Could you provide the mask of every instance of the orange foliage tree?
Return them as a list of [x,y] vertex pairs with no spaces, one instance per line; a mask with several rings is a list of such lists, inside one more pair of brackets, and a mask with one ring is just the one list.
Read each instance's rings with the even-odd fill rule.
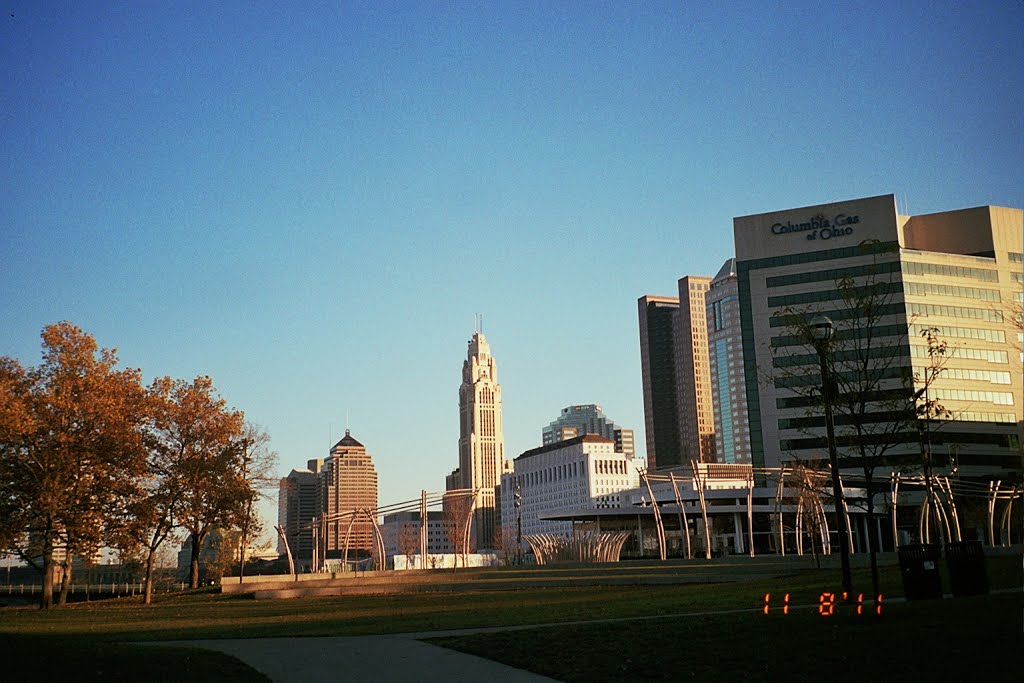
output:
[[228,408],[225,400],[217,395],[210,377],[201,376],[189,382],[164,378],[154,383],[153,392],[162,399],[158,427],[158,448],[166,458],[170,480],[177,493],[175,515],[177,523],[190,534],[190,559],[189,586],[195,589],[199,584],[199,556],[208,535],[216,527],[229,527],[239,524],[245,512],[251,491],[244,473],[248,447],[244,440],[244,414],[240,411]]
[[0,358],[0,543],[42,572],[41,608],[52,607],[56,560],[63,559],[67,576],[73,554],[93,554],[105,543],[118,518],[126,514],[125,501],[131,499],[147,464],[142,432],[145,410],[144,394],[138,370],[118,369],[116,349],[100,349],[93,337],[67,321],[45,327],[42,333],[42,365],[26,368],[10,357]]

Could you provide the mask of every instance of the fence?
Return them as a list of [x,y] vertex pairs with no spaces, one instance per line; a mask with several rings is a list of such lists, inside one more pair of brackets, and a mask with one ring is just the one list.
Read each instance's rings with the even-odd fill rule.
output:
[[[111,582],[109,583],[96,583],[82,584],[72,583],[69,587],[69,595],[80,596],[100,595],[105,596],[124,597],[144,594],[145,582]],[[41,593],[42,587],[40,583],[9,583],[0,585],[0,595],[37,595]],[[187,590],[187,583],[177,581],[172,584],[162,582],[154,585],[154,593],[166,593]],[[59,584],[54,584],[54,593],[59,592],[60,588]]]

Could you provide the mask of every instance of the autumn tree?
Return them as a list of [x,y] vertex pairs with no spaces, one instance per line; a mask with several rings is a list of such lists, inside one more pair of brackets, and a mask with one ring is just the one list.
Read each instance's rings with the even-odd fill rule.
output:
[[124,554],[138,555],[144,570],[144,604],[151,604],[156,558],[164,544],[177,540],[176,532],[179,527],[176,515],[181,506],[184,493],[182,478],[179,474],[180,442],[176,437],[176,419],[177,411],[175,389],[180,385],[169,377],[155,379],[147,391],[147,406],[144,435],[147,454],[146,469],[140,485],[128,503],[128,514],[117,530],[116,544]]
[[229,527],[237,523],[246,507],[250,492],[244,473],[246,453],[242,440],[244,433],[244,417],[242,412],[228,408],[225,400],[217,395],[210,377],[201,376],[189,382],[164,378],[154,383],[154,392],[163,397],[163,411],[160,426],[160,449],[167,459],[169,483],[176,492],[175,515],[178,524],[190,534],[190,561],[189,586],[195,589],[199,584],[200,553],[209,533],[217,526]]
[[0,360],[0,542],[42,573],[41,608],[53,606],[55,556],[61,550],[65,557],[94,553],[109,537],[112,520],[127,513],[125,501],[131,499],[144,472],[146,459],[141,427],[145,401],[138,370],[117,368],[118,361],[115,349],[100,349],[92,336],[67,321],[43,328],[41,366],[25,368],[9,356]]
[[143,568],[144,579],[143,604],[152,603],[154,575],[158,555],[165,544],[176,540],[175,532],[178,527],[175,515],[177,507],[180,503],[181,493],[174,478],[164,469],[163,465],[151,451],[147,473],[138,491],[128,503],[129,515],[117,530],[114,545],[126,553],[140,555],[140,563]]

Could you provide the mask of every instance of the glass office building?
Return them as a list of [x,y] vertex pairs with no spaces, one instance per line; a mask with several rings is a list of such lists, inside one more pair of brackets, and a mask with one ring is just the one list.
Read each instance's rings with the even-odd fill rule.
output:
[[594,404],[568,406],[562,409],[559,417],[542,429],[542,445],[548,445],[584,434],[597,434],[615,442],[615,452],[622,453],[631,458],[634,456],[634,443],[633,430],[619,427],[603,413],[600,405]]
[[[939,400],[946,412],[923,428],[906,430],[895,436],[904,442],[888,453],[894,463],[920,461],[923,437],[936,464],[964,476],[1018,472],[1021,468],[1022,388],[1020,309],[1024,287],[1021,258],[1024,223],[1020,209],[985,206],[917,216],[900,215],[893,195],[886,195],[734,218],[737,300],[742,333],[745,390],[750,426],[750,461],[756,466],[774,467],[789,461],[822,459],[825,453],[824,422],[799,386],[813,381],[819,357],[793,338],[794,323],[822,313],[833,319],[838,337],[850,340],[869,333],[877,341],[865,363],[885,366],[887,375],[878,388],[874,425],[886,424],[886,400],[921,385],[912,382],[930,371],[928,332],[946,346],[941,371],[929,389],[929,398]],[[847,291],[876,293],[871,331],[856,327],[863,314],[843,305],[839,283],[845,283]],[[840,445],[849,440],[850,425],[836,419]]]
[[750,442],[745,393],[743,349],[738,297],[738,286],[735,268],[736,259],[732,258],[725,262],[711,282],[706,298],[708,343],[717,461],[732,464],[750,462]]

